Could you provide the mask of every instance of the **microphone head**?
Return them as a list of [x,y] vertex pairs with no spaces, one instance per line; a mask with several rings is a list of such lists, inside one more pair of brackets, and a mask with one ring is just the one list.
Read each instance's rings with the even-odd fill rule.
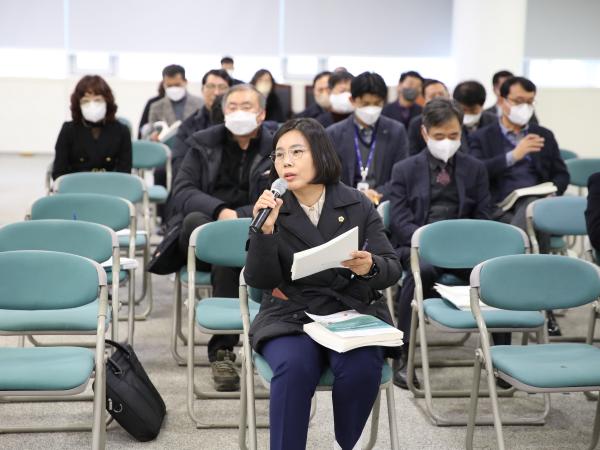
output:
[[280,196],[284,196],[282,195],[286,192],[288,185],[288,184],[286,180],[282,178],[279,178],[272,183],[271,187],[271,191],[277,192]]

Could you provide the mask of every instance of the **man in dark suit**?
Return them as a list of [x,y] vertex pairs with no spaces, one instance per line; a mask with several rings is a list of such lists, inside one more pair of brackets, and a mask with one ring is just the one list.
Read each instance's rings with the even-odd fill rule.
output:
[[[503,83],[508,79],[514,77],[513,73],[507,70],[501,70],[493,74],[492,82],[494,93],[497,99],[495,104],[484,111],[493,114],[499,118],[502,116],[502,107],[501,109],[502,98],[500,94],[500,88]],[[534,111],[529,123],[538,125],[539,123]]]
[[[412,235],[420,226],[442,220],[465,218],[478,219],[488,219],[490,200],[486,170],[484,164],[463,152],[457,152],[460,146],[463,117],[462,111],[456,103],[447,99],[434,99],[424,106],[422,134],[428,146],[419,153],[394,165],[391,182],[391,238],[404,268],[410,268],[410,248]],[[410,337],[411,303],[414,295],[415,281],[409,270],[400,291],[397,310],[398,326],[404,333],[404,342],[402,357],[395,362],[394,384],[407,390],[407,370],[408,344]],[[444,270],[422,262],[420,269],[424,297],[435,295],[431,288]],[[468,270],[455,270],[451,272],[461,278],[468,278]],[[414,377],[417,387],[419,381]]]
[[[486,99],[486,92],[484,86],[480,83],[476,81],[465,81],[458,84],[453,91],[453,97],[459,104],[462,108],[464,113],[463,124],[463,136],[467,138],[475,131],[493,123],[497,123],[497,115],[482,110]],[[463,147],[463,150],[468,152],[468,148]]]
[[405,128],[401,123],[381,115],[387,92],[387,88],[382,77],[374,72],[364,72],[353,79],[351,85],[351,102],[354,107],[354,114],[340,122],[327,128],[327,134],[331,139],[342,164],[342,181],[346,184],[362,191],[376,204],[388,197],[390,187],[389,182],[393,165],[398,161],[406,157],[408,142]]
[[[484,162],[489,175],[492,200],[494,204],[500,202],[516,189],[534,186],[544,182],[552,182],[557,188],[557,195],[562,195],[569,184],[569,175],[563,160],[560,155],[558,144],[551,131],[543,127],[529,123],[534,111],[536,88],[534,83],[524,77],[513,77],[506,80],[500,88],[502,116],[498,122],[475,132],[470,138],[471,154]],[[512,224],[526,230],[525,212],[528,204],[539,197],[529,196],[518,199],[512,208],[506,211],[496,207],[492,212],[492,219]],[[550,236],[544,233],[537,233],[541,253],[545,253],[549,250]],[[552,314],[549,313],[548,327],[550,335],[560,335],[560,330]]]
[[585,213],[588,235],[593,248],[598,252],[600,252],[600,172],[594,173],[596,174],[591,175],[588,181],[588,195],[587,208]]
[[332,72],[324,71],[316,75],[313,80],[313,95],[315,102],[299,113],[296,117],[301,118],[316,118],[320,115],[328,111],[331,105],[329,97],[330,96],[329,79]]
[[351,94],[350,89],[351,83],[354,76],[350,73],[344,70],[335,70],[330,76],[328,82],[330,93],[329,99],[330,103],[329,109],[318,115],[315,119],[325,128],[333,124],[343,120],[352,114],[354,108],[350,101]]
[[[420,114],[411,120],[407,129],[408,133],[409,149],[409,156],[415,155],[425,148],[426,144],[422,136],[422,115]],[[427,103],[435,98],[450,98],[448,89],[441,81],[433,79],[428,79],[423,83],[422,94],[426,105]]]
[[417,71],[408,71],[401,74],[399,81],[397,90],[398,96],[397,100],[386,105],[383,109],[382,114],[400,122],[407,128],[411,120],[422,113],[422,107],[416,101],[422,91],[424,80],[422,76]]

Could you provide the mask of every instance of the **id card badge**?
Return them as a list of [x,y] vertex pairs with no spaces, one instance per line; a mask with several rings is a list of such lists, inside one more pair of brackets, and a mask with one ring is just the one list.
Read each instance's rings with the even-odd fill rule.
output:
[[360,191],[364,192],[370,189],[369,183],[364,181],[362,181],[357,183],[357,189]]

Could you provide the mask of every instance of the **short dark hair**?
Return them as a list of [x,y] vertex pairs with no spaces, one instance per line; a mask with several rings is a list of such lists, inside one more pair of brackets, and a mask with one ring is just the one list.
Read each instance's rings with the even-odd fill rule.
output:
[[178,74],[181,74],[183,79],[186,80],[185,71],[184,67],[183,67],[179,65],[174,64],[166,66],[163,70],[162,73],[163,78],[168,77],[174,77]]
[[442,98],[436,98],[426,104],[423,110],[423,124],[428,131],[432,127],[439,126],[455,118],[459,121],[457,122],[462,125],[463,119],[463,113],[462,108],[458,105],[456,101]]
[[408,71],[401,73],[399,81],[400,83],[404,81],[407,77],[411,77],[418,78],[422,83],[425,81],[423,77],[416,71]]
[[500,87],[500,96],[505,99],[508,95],[512,85],[518,84],[527,92],[531,92],[535,93],[537,89],[535,84],[530,80],[524,77],[511,77],[504,81],[504,82]]
[[321,78],[327,76],[331,76],[331,72],[329,71],[323,71],[321,72],[320,72],[314,77],[312,85],[314,87],[317,81]]
[[202,86],[206,85],[207,78],[211,75],[219,77],[223,79],[227,84],[230,88],[232,85],[232,80],[231,78],[225,70],[221,69],[212,69],[205,73],[202,79]]
[[480,106],[484,105],[486,98],[486,91],[484,86],[476,81],[472,80],[470,81],[465,81],[458,84],[455,88],[453,94],[453,98],[462,105],[470,107],[479,105]]
[[234,64],[234,61],[232,57],[230,56],[223,56],[220,61],[221,64]]
[[447,86],[442,82],[436,79],[425,79],[422,86],[422,95],[425,96],[425,92],[426,88],[434,84],[441,84],[447,91]]
[[355,77],[349,72],[345,71],[336,71],[331,74],[328,82],[330,90],[331,89],[332,89],[338,84],[342,82],[349,81],[353,81],[351,80]]
[[378,74],[374,72],[363,72],[352,79],[351,86],[351,94],[353,98],[357,98],[367,94],[371,94],[380,97],[384,100],[387,98],[387,87],[383,78]]
[[[317,120],[310,118],[298,118],[289,120],[282,125],[273,137],[273,153],[277,147],[277,144],[280,138],[285,134],[295,129],[304,135],[309,144],[315,170],[316,174],[314,179],[310,182],[313,184],[333,184],[340,181],[341,173],[341,163],[332,143],[323,126]],[[273,162],[270,173],[270,178],[271,182],[277,179],[278,175]]]
[[70,98],[70,108],[73,121],[76,122],[83,120],[80,103],[81,99],[89,92],[95,95],[101,95],[104,99],[106,103],[106,110],[105,121],[110,122],[115,121],[115,116],[117,108],[111,88],[103,78],[97,75],[86,75],[78,82]]
[[515,75],[511,72],[507,70],[501,70],[493,74],[492,81],[493,87],[497,87],[501,78],[509,78],[514,76]]

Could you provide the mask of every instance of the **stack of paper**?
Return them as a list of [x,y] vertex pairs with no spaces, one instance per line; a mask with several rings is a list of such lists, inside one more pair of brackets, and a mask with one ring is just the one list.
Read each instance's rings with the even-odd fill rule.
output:
[[[138,261],[134,259],[123,257],[119,257],[120,266],[120,270],[138,269]],[[101,264],[103,268],[107,269],[112,269],[113,263],[112,257],[105,261]]]
[[358,250],[358,236],[359,238],[358,226],[321,245],[301,252],[295,253],[291,270],[291,277],[293,281],[331,268],[342,267],[340,262],[351,259],[351,252]]
[[[433,287],[440,295],[444,299],[452,303],[456,308],[467,311],[471,311],[470,300],[470,286],[449,286],[437,283]],[[487,305],[481,302],[479,302],[481,310],[496,310],[496,308]]]
[[507,211],[511,209],[519,198],[529,196],[543,196],[551,194],[557,192],[557,187],[551,182],[546,182],[534,186],[523,188],[517,189],[511,192],[502,202],[498,203],[498,205],[503,211]]

